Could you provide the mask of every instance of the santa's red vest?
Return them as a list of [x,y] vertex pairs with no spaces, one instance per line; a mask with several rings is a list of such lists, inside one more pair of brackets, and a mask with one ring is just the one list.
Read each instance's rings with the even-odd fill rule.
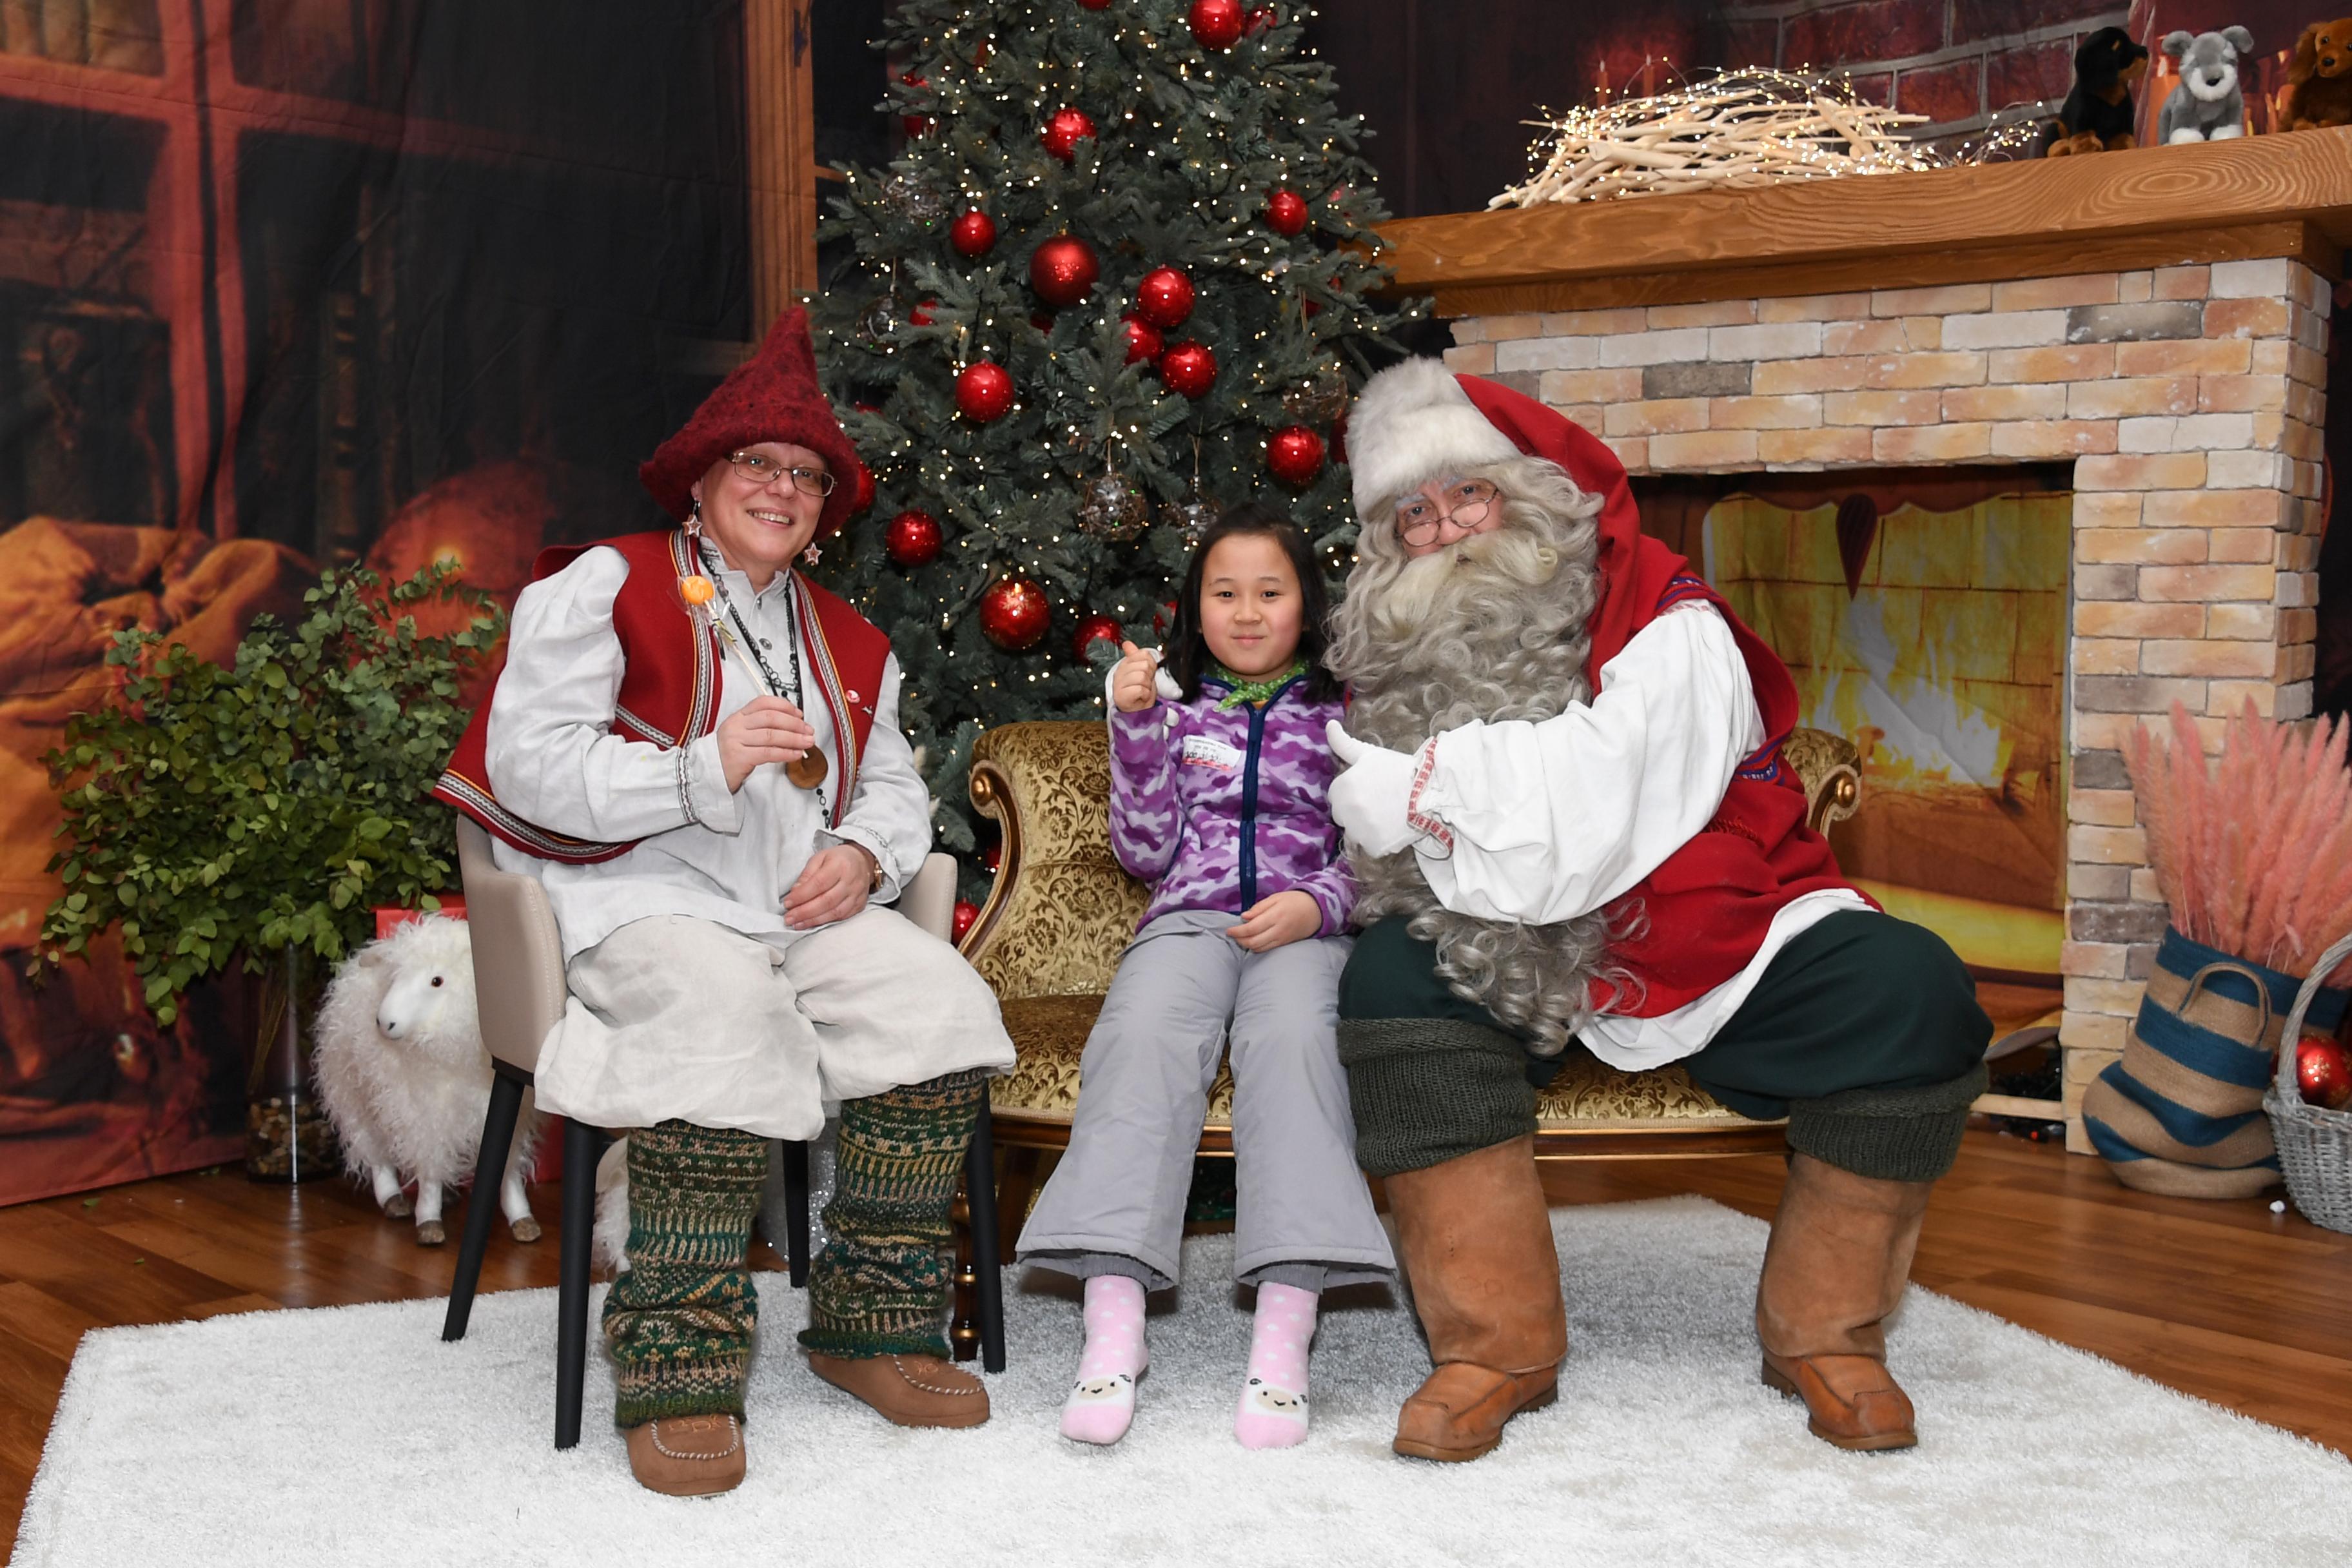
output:
[[[595,545],[553,546],[540,552],[531,570],[534,583],[561,570],[590,548],[615,549],[628,563],[629,574],[614,602],[613,619],[625,663],[612,720],[613,733],[669,749],[711,733],[719,704],[722,658],[715,632],[690,614],[677,588],[679,578],[702,572],[685,531],[672,529],[623,536]],[[836,739],[831,785],[832,821],[836,826],[854,795],[890,649],[887,637],[841,599],[795,573],[788,573],[808,690],[826,706]],[[486,766],[487,731],[492,704],[486,701],[475,714],[432,795],[472,817],[499,838],[534,856],[579,865],[611,859],[638,841],[610,843],[574,838],[527,820],[498,802]]]
[[1624,990],[1595,981],[1591,998],[1596,1010],[1650,1018],[1681,1008],[1729,980],[1753,961],[1778,910],[1805,892],[1849,887],[1826,840],[1807,825],[1808,803],[1801,783],[1780,757],[1780,746],[1801,716],[1795,685],[1780,658],[1675,552],[1643,532],[1623,466],[1602,442],[1543,405],[1496,383],[1466,375],[1457,378],[1481,413],[1524,451],[1559,462],[1581,489],[1602,497],[1598,571],[1601,596],[1591,621],[1586,678],[1598,693],[1604,667],[1656,616],[1696,600],[1711,604],[1728,623],[1747,666],[1767,739],[1738,768],[1713,820],[1611,908],[1639,915],[1610,954],[1633,977]]

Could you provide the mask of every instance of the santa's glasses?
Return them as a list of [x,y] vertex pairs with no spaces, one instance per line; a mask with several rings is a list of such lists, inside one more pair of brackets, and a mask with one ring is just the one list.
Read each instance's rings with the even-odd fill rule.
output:
[[1498,488],[1488,480],[1460,480],[1444,488],[1439,501],[1420,494],[1397,506],[1395,517],[1396,533],[1406,545],[1418,549],[1437,540],[1443,525],[1450,521],[1458,531],[1473,531],[1486,521],[1491,506],[1500,498]]
[[836,482],[835,478],[824,469],[804,466],[791,466],[774,458],[753,451],[739,451],[727,454],[727,460],[754,486],[764,487],[779,477],[788,473],[794,488],[803,493],[820,497],[829,496]]

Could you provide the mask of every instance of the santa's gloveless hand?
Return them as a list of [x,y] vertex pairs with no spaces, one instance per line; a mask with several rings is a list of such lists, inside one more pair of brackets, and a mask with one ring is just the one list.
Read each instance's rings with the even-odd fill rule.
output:
[[1413,762],[1411,755],[1356,739],[1335,719],[1327,722],[1327,739],[1343,769],[1330,785],[1329,803],[1332,818],[1359,847],[1374,856],[1391,854],[1407,847],[1419,837],[1407,820]]

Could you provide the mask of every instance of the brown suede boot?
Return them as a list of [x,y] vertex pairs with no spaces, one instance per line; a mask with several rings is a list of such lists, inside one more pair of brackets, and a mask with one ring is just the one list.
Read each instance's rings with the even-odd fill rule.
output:
[[706,1496],[730,1490],[742,1481],[747,1468],[741,1421],[730,1414],[651,1419],[625,1432],[633,1474],[648,1490],[677,1497]]
[[939,1357],[924,1354],[888,1354],[872,1357],[841,1358],[813,1352],[808,1353],[809,1365],[818,1377],[861,1400],[890,1422],[902,1426],[963,1428],[982,1425],[990,1415],[989,1397],[982,1381]]
[[1865,1178],[1802,1153],[1794,1153],[1771,1231],[1757,1297],[1756,1317],[1766,1384],[1805,1400],[1812,1434],[1843,1449],[1875,1450],[1908,1447],[1916,1443],[1913,1405],[1886,1369],[1883,1321],[1898,1305],[1908,1279],[1932,1184]]
[[1521,1137],[1423,1169],[1389,1175],[1384,1184],[1396,1225],[1401,1257],[1436,1369],[1402,1407],[1392,1448],[1401,1455],[1452,1463],[1475,1459],[1496,1447],[1506,1423],[1519,1411],[1549,1405],[1556,1395],[1558,1364],[1566,1352],[1566,1325],[1557,1253],[1533,1158],[1533,1137]]

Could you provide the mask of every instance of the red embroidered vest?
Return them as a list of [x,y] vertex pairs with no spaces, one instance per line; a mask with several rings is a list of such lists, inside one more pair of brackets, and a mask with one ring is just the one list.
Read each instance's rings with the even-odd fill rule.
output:
[[1626,1016],[1655,1017],[1687,1005],[1735,976],[1754,959],[1778,910],[1805,892],[1849,887],[1826,840],[1809,826],[1803,786],[1779,750],[1801,715],[1794,683],[1780,660],[1688,566],[1686,559],[1643,531],[1623,466],[1600,439],[1498,384],[1464,375],[1457,379],[1480,411],[1526,449],[1561,464],[1582,489],[1601,495],[1599,573],[1601,597],[1591,620],[1587,679],[1598,693],[1602,669],[1643,626],[1674,607],[1699,598],[1713,605],[1727,622],[1745,659],[1767,739],[1738,768],[1713,820],[1612,907],[1641,910],[1635,933],[1612,944],[1612,955],[1634,976],[1624,995],[1597,981],[1591,994],[1595,1008]]
[[[614,603],[613,618],[625,666],[612,720],[612,732],[668,749],[688,743],[714,731],[719,701],[722,656],[714,633],[698,626],[678,595],[677,579],[701,571],[684,531],[669,529],[624,536],[594,545],[558,546],[541,550],[533,565],[534,583],[560,571],[590,548],[611,548],[623,554],[630,572]],[[841,598],[788,571],[802,645],[805,698],[812,689],[830,713],[838,755],[832,759],[832,822],[837,826],[855,793],[859,763],[868,740],[889,648],[888,637]],[[431,795],[472,817],[492,835],[536,857],[575,864],[597,863],[622,855],[638,841],[609,843],[575,838],[537,825],[499,805],[485,765],[490,703],[486,701],[474,716]]]

